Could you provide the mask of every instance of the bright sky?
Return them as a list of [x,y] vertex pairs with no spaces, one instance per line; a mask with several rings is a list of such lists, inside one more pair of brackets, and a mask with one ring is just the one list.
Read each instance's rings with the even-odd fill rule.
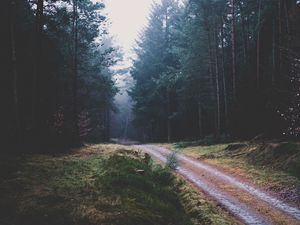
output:
[[147,25],[149,13],[150,15],[151,5],[155,2],[159,3],[161,0],[103,0],[106,6],[105,13],[106,11],[108,19],[111,23],[109,30],[111,35],[115,38],[116,44],[122,48],[124,52],[124,64],[127,64],[127,67],[130,63],[130,58],[132,55],[132,48],[134,47],[135,41],[138,37],[139,32]]

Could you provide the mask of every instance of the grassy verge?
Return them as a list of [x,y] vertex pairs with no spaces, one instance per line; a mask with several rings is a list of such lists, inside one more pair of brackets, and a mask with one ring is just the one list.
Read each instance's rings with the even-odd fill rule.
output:
[[207,198],[203,193],[198,191],[191,185],[187,184],[185,182],[178,185],[178,193],[183,206],[186,212],[190,216],[191,220],[194,225],[223,225],[231,225],[235,224],[238,225],[242,224],[231,216],[219,205],[213,200]]
[[145,163],[140,154],[126,147],[117,145],[94,145],[63,155],[34,155],[12,156],[1,156],[0,161],[0,224],[31,225],[67,225],[71,224],[82,225],[107,224],[124,225],[145,225],[150,224],[157,225],[214,224],[234,224],[228,215],[222,215],[219,208],[204,200],[176,178],[170,171],[159,166]]
[[268,190],[272,190],[285,199],[296,204],[300,205],[300,144],[296,143],[276,143],[272,142],[266,143],[253,143],[244,142],[240,143],[235,143],[223,144],[191,146],[187,144],[176,144],[172,145],[168,144],[162,146],[172,149],[176,149],[183,153],[203,161],[216,165],[232,174],[247,178],[256,184]]

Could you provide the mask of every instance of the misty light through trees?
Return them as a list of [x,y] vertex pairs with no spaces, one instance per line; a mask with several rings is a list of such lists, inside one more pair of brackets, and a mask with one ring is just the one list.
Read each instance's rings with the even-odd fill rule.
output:
[[101,224],[124,225],[163,225],[230,224],[234,225],[266,224],[299,225],[300,216],[300,4],[298,0],[5,0],[1,4],[2,27],[1,56],[0,165],[0,223],[14,225],[96,225]]
[[3,69],[5,101],[6,106],[3,112],[3,137],[7,144],[16,138],[18,143],[38,146],[49,142],[54,145],[65,146],[79,145],[86,142],[108,141],[113,137],[118,137],[148,141],[174,141],[210,138],[220,141],[261,136],[272,138],[298,138],[300,134],[299,55],[299,0],[278,0],[274,1],[260,0],[200,0],[127,0],[70,0],[25,0],[21,1],[11,0],[6,2],[8,10],[5,15],[8,19],[5,29],[9,35],[3,52],[7,61]]
[[130,87],[130,95],[132,99],[133,119],[134,124],[138,129],[138,139],[146,141],[171,141],[186,139],[197,139],[209,136],[224,140],[236,137],[250,138],[259,135],[270,137],[299,137],[299,67],[299,47],[296,40],[299,36],[298,22],[299,18],[299,1],[292,1],[285,2],[245,1],[178,1],[164,0],[153,5],[148,13],[148,22],[138,34],[134,47],[133,64],[130,68],[129,75],[134,77],[134,83]]
[[124,139],[135,137],[135,129],[132,123],[133,116],[131,111],[132,105],[132,101],[130,97],[127,93],[132,87],[134,82],[130,74],[130,68],[132,65],[132,60],[135,56],[134,50],[136,43],[149,21],[149,17],[153,4],[160,3],[160,0],[131,0],[127,1],[113,0],[107,0],[104,2],[106,5],[106,12],[110,23],[109,28],[109,32],[115,43],[121,50],[123,54],[122,60],[117,63],[112,69],[114,72],[114,78],[116,85],[119,89],[119,93],[115,96],[115,102],[118,109],[116,113],[112,112],[112,122],[111,133],[112,137],[116,137]]

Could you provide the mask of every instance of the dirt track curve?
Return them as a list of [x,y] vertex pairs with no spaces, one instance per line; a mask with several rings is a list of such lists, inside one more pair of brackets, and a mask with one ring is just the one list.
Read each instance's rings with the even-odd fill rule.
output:
[[[300,224],[300,210],[265,192],[256,187],[226,173],[217,169],[212,166],[202,162],[180,154],[177,154],[179,165],[176,172],[193,184],[198,189],[208,195],[220,204],[227,210],[245,224],[254,225],[260,224],[265,225],[273,224],[290,225]],[[172,152],[165,148],[152,145],[134,145],[133,147],[150,155],[165,164],[167,156]]]

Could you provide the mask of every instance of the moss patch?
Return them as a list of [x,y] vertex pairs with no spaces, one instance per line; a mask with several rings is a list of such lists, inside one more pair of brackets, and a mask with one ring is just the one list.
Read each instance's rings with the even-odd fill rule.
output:
[[187,214],[188,214],[192,221],[194,225],[218,225],[223,224],[221,225],[226,225],[241,224],[232,217],[225,211],[213,201],[209,199],[201,192],[195,190],[192,186],[185,183],[179,182],[178,189],[179,196]]
[[0,161],[1,180],[0,185],[0,224],[31,225],[67,225],[71,224],[80,225],[108,224],[123,225],[141,224],[146,225],[162,225],[221,224],[214,221],[231,221],[218,212],[210,202],[201,201],[202,196],[195,201],[196,193],[192,194],[186,190],[186,185],[178,180],[169,170],[160,166],[145,163],[141,154],[127,147],[118,145],[91,145],[78,150],[74,150],[69,154],[45,155],[1,156]]

